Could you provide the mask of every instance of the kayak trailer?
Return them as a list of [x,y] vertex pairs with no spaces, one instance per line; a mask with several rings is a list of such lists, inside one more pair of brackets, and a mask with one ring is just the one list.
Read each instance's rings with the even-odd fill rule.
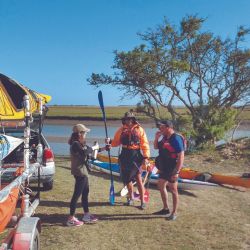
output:
[[[21,166],[17,176],[11,183],[0,183],[0,234],[5,229],[10,221],[14,224],[14,228],[11,228],[7,235],[0,245],[0,250],[24,250],[28,249],[32,250],[36,250],[40,249],[40,242],[41,222],[39,217],[32,217],[40,201],[40,170],[39,166],[42,161],[42,157],[38,157],[38,162],[34,164],[30,164],[29,158],[30,154],[29,139],[30,141],[30,121],[32,120],[29,96],[25,94],[24,101],[25,125],[23,142],[24,148],[24,153],[22,166]],[[29,177],[33,175],[37,170],[38,174],[38,185],[37,192],[35,195],[29,187]],[[16,207],[21,199],[21,211],[19,216],[15,216]],[[42,115],[43,107],[42,100],[39,100],[39,115]],[[0,169],[1,175],[7,170],[1,164]],[[37,152],[38,155],[42,155],[41,152]],[[1,163],[3,162],[3,157],[1,157]],[[0,147],[4,147],[3,146],[0,142]],[[18,165],[14,167],[18,169]]]

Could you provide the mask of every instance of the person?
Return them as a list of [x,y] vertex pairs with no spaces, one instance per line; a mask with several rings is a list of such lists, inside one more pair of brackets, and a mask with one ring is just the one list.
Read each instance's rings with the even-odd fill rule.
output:
[[[93,148],[86,145],[86,135],[90,130],[85,125],[81,124],[77,124],[73,126],[73,131],[70,138],[68,142],[70,146],[71,168],[71,173],[75,179],[75,183],[73,195],[70,204],[70,215],[66,223],[67,226],[80,226],[86,223],[92,223],[98,221],[97,217],[89,213],[88,194],[89,196],[89,186],[88,173],[89,169],[88,160],[91,156],[93,152]],[[81,196],[82,205],[84,213],[82,220],[79,220],[74,216],[76,208],[77,202],[80,196]],[[99,152],[103,150],[105,148],[100,148]]]
[[122,119],[122,126],[115,132],[114,139],[110,141],[110,137],[106,139],[106,143],[111,143],[109,147],[116,147],[121,145],[122,148],[121,153],[119,156],[119,160],[121,169],[122,180],[128,189],[128,200],[126,205],[130,206],[133,205],[133,186],[132,182],[135,178],[137,183],[141,201],[140,209],[145,209],[146,205],[144,201],[144,186],[142,182],[141,173],[141,166],[143,165],[148,166],[148,160],[150,156],[150,152],[148,140],[145,131],[137,121],[133,113],[127,111]]
[[[177,217],[177,210],[179,198],[178,195],[178,176],[183,165],[184,159],[184,152],[185,148],[184,141],[181,135],[175,133],[172,122],[168,120],[164,121],[160,121],[158,124],[159,131],[156,132],[154,142],[154,148],[159,150],[159,155],[156,159],[156,165],[159,170],[159,177],[158,186],[160,191],[161,197],[163,204],[163,209],[159,211],[153,214],[160,215],[166,215],[170,214],[167,218],[169,220],[175,220]],[[170,213],[168,203],[168,199],[167,186],[172,194],[173,204],[173,208],[172,213]]]

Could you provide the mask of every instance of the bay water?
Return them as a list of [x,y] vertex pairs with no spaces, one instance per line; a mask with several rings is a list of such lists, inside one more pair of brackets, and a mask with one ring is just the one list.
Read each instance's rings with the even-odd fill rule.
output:
[[[43,128],[43,132],[53,151],[55,155],[62,156],[69,156],[69,149],[68,140],[71,134],[72,130],[72,125],[49,124],[45,124]],[[92,146],[96,140],[100,145],[100,146],[104,146],[105,135],[105,131],[103,126],[90,126],[91,131],[87,135],[87,145]],[[157,128],[153,127],[146,127],[145,129],[149,142],[150,142],[151,156],[156,156],[158,151],[153,149],[153,142],[154,138]],[[233,139],[245,137],[250,137],[250,129],[248,130],[236,130],[234,134]],[[118,128],[117,126],[108,126],[108,134],[110,138],[114,138],[113,137],[115,133]],[[217,142],[217,144],[223,143],[231,138],[232,138],[232,131],[226,135],[224,140]],[[112,148],[111,155],[116,156],[119,154],[119,148]]]

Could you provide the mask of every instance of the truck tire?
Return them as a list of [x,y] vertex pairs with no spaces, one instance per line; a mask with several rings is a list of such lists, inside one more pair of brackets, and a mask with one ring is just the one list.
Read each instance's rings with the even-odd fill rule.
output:
[[52,190],[53,188],[53,180],[52,180],[48,182],[44,182],[43,185],[44,192],[45,191]]

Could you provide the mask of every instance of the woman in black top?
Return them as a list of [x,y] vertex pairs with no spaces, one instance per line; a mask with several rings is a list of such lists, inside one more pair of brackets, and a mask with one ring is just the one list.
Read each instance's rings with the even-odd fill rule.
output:
[[[92,148],[86,145],[86,135],[90,130],[85,126],[81,124],[76,124],[73,128],[73,132],[69,140],[70,149],[71,165],[71,173],[75,179],[75,183],[74,192],[70,204],[70,215],[67,221],[67,226],[81,226],[84,222],[87,223],[96,222],[97,218],[93,215],[89,213],[88,196],[89,192],[88,171],[88,159],[91,157],[93,150]],[[80,196],[81,196],[82,205],[84,213],[82,221],[79,220],[74,216],[76,208],[77,202]]]

